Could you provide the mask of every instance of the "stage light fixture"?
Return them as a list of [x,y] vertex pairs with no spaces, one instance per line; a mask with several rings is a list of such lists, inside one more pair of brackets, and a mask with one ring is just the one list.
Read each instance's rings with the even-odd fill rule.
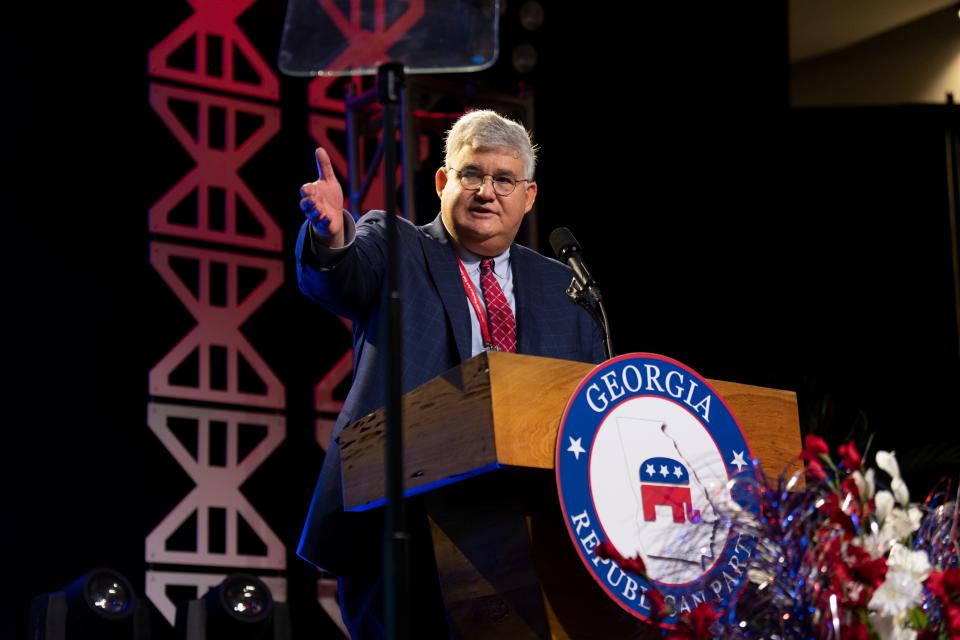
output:
[[132,606],[133,591],[128,581],[122,575],[107,571],[101,570],[92,573],[90,577],[80,583],[78,587],[82,590],[81,597],[96,613],[110,619],[122,619],[131,614]]
[[528,31],[536,31],[542,26],[544,19],[544,9],[542,4],[536,0],[527,0],[521,7],[519,13],[519,19],[522,27]]
[[224,583],[221,595],[222,604],[233,617],[246,622],[256,622],[265,618],[269,615],[272,602],[268,591],[260,580],[236,579]]
[[249,574],[230,574],[218,585],[210,590],[201,598],[178,604],[176,619],[177,640],[218,640],[223,637],[232,640],[290,640],[292,636],[288,609],[285,603],[274,602],[268,587],[259,579]]
[[520,74],[526,74],[532,71],[537,63],[537,51],[530,43],[522,43],[515,46],[513,50],[512,59],[513,66],[515,71]]
[[37,596],[31,604],[29,627],[29,637],[33,640],[79,640],[89,638],[146,640],[149,636],[149,611],[146,606],[142,606],[129,581],[120,573],[108,568],[97,568],[86,573],[59,591]]

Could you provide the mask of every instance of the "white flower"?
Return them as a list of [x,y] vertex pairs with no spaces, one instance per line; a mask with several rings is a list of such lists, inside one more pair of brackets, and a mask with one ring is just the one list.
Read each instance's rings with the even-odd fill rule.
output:
[[872,533],[863,537],[862,543],[862,547],[870,554],[872,558],[876,558],[884,556],[887,550],[886,546],[880,538],[878,533]]
[[751,566],[748,570],[748,579],[752,584],[762,585],[761,588],[764,588],[772,582],[772,574],[762,569]]
[[721,518],[726,526],[743,530],[751,530],[757,525],[758,521],[756,517],[748,511],[744,510],[740,504],[733,498],[732,491],[738,484],[734,479],[722,485],[709,481],[704,488],[707,494],[711,511]]
[[898,464],[894,452],[878,451],[875,458],[877,466],[889,474],[893,478],[900,478],[900,473]]
[[907,612],[920,602],[923,592],[923,587],[921,582],[913,578],[908,572],[893,570],[887,573],[885,580],[874,593],[868,605],[871,610],[878,611],[882,614],[896,616]]
[[902,544],[897,543],[892,546],[887,561],[888,570],[902,572],[907,574],[915,580],[922,583],[928,578],[931,570],[931,566],[926,552],[922,551],[911,551]]
[[880,533],[880,538],[885,542],[890,542],[904,538],[919,529],[922,513],[915,507],[910,507],[908,511],[897,508],[892,509],[888,516],[884,521]]
[[909,491],[904,481],[898,477],[894,477],[891,483],[891,488],[898,503],[904,506],[907,506],[909,502]]
[[881,640],[915,640],[917,633],[915,630],[905,626],[905,615],[898,616],[882,615],[875,612],[871,612],[869,619],[871,625]]
[[[882,526],[878,526],[877,522],[871,523],[871,533],[863,537],[863,548],[869,552],[873,558],[885,555],[894,543],[904,538],[919,529],[922,513],[917,507],[911,506],[907,511],[893,506],[882,522]],[[880,495],[888,492],[879,492],[877,503],[881,504]]]
[[853,472],[852,476],[862,500],[866,501],[873,497],[875,489],[875,472],[873,468],[869,468],[864,476],[859,470]]
[[894,496],[888,491],[879,491],[875,497],[876,517],[879,522],[883,523],[894,507]]

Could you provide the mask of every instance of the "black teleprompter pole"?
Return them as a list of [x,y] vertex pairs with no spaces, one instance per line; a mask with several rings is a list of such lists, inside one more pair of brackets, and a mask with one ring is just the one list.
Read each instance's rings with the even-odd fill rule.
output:
[[960,122],[960,109],[954,101],[953,93],[948,93],[946,102],[945,133],[946,168],[948,207],[951,247],[951,254],[958,353],[960,357],[960,225],[957,220],[960,215],[960,143],[958,143],[958,122]]
[[383,128],[385,204],[387,239],[387,292],[389,303],[387,318],[388,370],[387,419],[385,463],[386,494],[384,548],[384,605],[386,637],[393,640],[406,640],[408,633],[409,534],[406,530],[406,519],[403,491],[402,415],[401,408],[402,383],[401,318],[399,264],[395,197],[396,191],[395,179],[397,156],[396,138],[402,86],[404,82],[403,64],[392,62],[379,66],[377,75],[379,99],[383,107]]

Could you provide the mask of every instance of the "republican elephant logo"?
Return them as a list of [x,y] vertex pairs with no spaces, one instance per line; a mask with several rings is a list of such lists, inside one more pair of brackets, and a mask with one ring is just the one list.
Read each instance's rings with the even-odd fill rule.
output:
[[690,522],[697,524],[700,520],[700,511],[692,508],[689,472],[683,464],[669,457],[658,456],[646,459],[640,466],[640,490],[643,508],[644,520],[650,522],[656,521],[656,506],[669,506],[672,510],[673,522],[678,523]]

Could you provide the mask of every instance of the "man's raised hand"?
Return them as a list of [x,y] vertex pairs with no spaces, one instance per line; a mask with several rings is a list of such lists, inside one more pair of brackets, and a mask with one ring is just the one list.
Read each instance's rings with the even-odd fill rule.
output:
[[300,206],[315,232],[318,239],[329,247],[336,248],[344,245],[343,213],[344,199],[342,189],[334,173],[329,156],[323,148],[318,147],[315,153],[319,177],[316,181],[302,185],[300,192],[301,197]]

